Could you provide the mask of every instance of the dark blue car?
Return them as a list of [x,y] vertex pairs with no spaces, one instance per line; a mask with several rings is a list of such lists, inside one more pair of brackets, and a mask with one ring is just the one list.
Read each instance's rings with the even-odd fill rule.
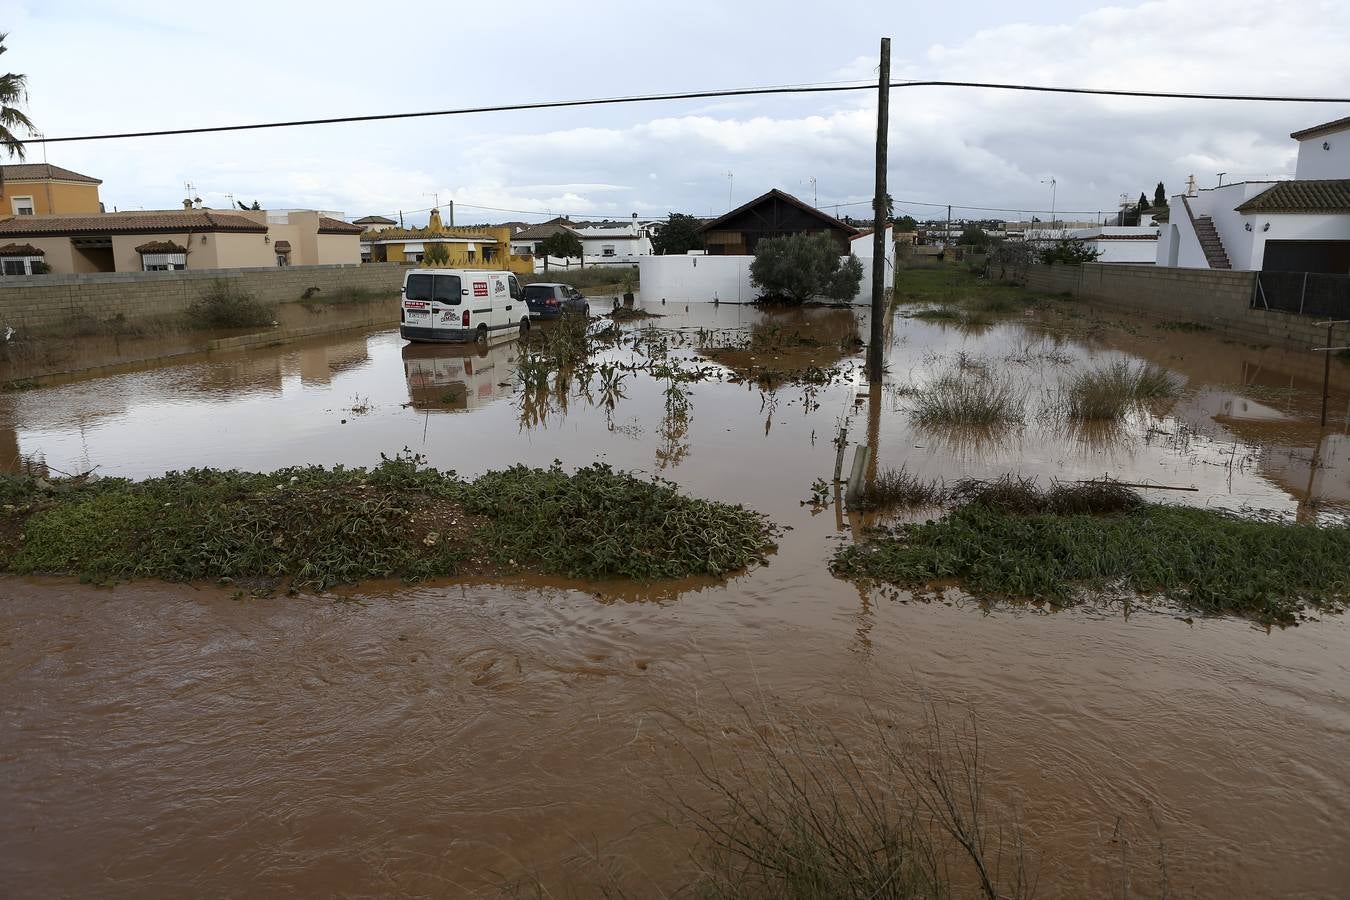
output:
[[533,283],[525,286],[524,291],[525,299],[531,316],[543,319],[557,318],[566,312],[589,316],[589,305],[585,297],[573,287],[559,283]]

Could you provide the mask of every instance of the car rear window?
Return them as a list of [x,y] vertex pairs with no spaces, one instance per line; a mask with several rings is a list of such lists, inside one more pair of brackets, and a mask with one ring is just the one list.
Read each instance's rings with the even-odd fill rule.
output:
[[540,285],[527,285],[525,288],[525,297],[529,300],[544,300],[554,298],[554,289],[552,286]]
[[410,274],[407,278],[405,286],[405,298],[410,300],[431,301],[433,285],[431,274]]

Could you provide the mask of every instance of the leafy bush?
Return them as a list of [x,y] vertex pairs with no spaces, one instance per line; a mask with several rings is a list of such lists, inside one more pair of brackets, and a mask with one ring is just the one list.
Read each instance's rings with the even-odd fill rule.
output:
[[756,244],[755,256],[750,268],[752,282],[766,298],[787,301],[798,304],[817,296],[839,301],[850,300],[857,296],[863,273],[862,263],[851,254],[842,262],[838,246],[830,233],[818,232],[763,239]]
[[1071,265],[1078,265],[1095,261],[1101,255],[1100,251],[1088,247],[1082,239],[1074,237],[1064,237],[1040,251],[1040,261],[1046,265],[1062,264]]
[[448,264],[450,259],[450,255],[448,247],[444,243],[438,242],[428,242],[424,247],[422,262],[429,266],[443,266]]
[[187,311],[191,325],[200,328],[236,328],[269,325],[274,321],[274,312],[272,308],[260,302],[233,282],[222,279],[214,279],[205,293],[189,306]]
[[689,251],[703,249],[703,238],[698,232],[702,220],[694,216],[680,213],[671,213],[666,222],[657,228],[651,238],[654,253],[662,255],[683,255]]

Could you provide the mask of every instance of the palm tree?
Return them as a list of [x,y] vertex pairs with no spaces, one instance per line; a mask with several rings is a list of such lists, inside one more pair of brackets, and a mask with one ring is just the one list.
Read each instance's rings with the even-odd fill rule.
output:
[[[22,74],[6,73],[0,76],[0,144],[4,145],[10,155],[21,159],[25,158],[25,146],[14,133],[15,129],[22,128],[31,133],[34,129],[32,123],[21,108],[27,102],[26,76]],[[8,33],[0,33],[0,56],[7,50],[4,44]]]

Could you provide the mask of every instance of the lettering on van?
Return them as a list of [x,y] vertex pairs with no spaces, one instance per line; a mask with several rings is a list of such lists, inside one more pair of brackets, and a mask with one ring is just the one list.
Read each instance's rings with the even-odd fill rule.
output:
[[428,301],[418,300],[406,300],[404,303],[404,308],[409,309],[425,309],[428,305]]
[[473,281],[473,295],[476,297],[485,297],[489,296],[488,282],[484,281]]

